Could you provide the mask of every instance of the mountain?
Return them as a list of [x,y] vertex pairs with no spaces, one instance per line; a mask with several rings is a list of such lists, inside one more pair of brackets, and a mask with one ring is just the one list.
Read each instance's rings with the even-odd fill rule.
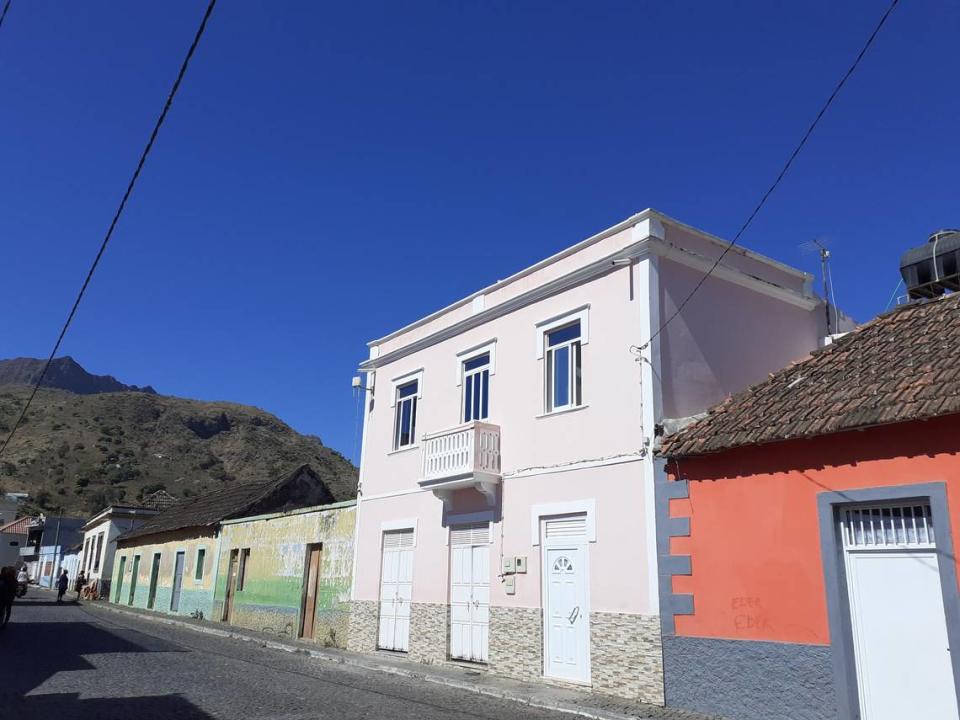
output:
[[[56,388],[79,394],[92,394],[114,392],[140,392],[156,394],[155,390],[149,386],[141,387],[123,384],[110,375],[96,375],[89,373],[70,356],[53,359],[41,387]],[[0,360],[0,385],[34,385],[41,374],[45,361],[32,358],[16,358],[7,360]]]
[[[266,480],[303,463],[310,463],[338,501],[356,497],[357,469],[345,457],[313,436],[301,435],[273,415],[257,408],[226,402],[208,402],[161,395],[138,388],[95,392],[44,387],[39,391],[23,423],[0,459],[0,491],[24,491],[30,493],[39,509],[51,512],[62,506],[65,514],[91,513],[114,501],[134,502],[160,487],[182,500],[235,483]],[[23,382],[7,383],[7,377],[23,378],[22,370],[10,371],[9,367],[29,367],[28,362],[0,360],[0,441],[8,434],[31,391]],[[58,382],[64,378],[78,378],[77,388],[93,387],[84,378],[105,381],[102,386],[131,388],[111,378],[91,375],[69,358],[62,358],[66,373],[54,375]]]

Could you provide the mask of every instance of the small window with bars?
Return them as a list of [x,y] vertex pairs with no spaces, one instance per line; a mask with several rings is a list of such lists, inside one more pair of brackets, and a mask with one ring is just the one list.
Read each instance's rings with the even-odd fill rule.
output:
[[844,549],[891,549],[907,547],[924,548],[935,548],[935,540],[933,519],[929,503],[909,503],[911,504],[856,506],[840,508],[840,525]]

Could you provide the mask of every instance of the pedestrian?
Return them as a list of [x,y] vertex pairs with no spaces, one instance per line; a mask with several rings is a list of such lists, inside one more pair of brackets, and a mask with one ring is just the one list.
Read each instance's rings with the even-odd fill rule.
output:
[[17,586],[16,576],[12,567],[5,567],[0,570],[0,628],[4,628],[8,622],[10,617]]
[[75,582],[75,591],[77,594],[77,600],[79,600],[81,596],[81,593],[87,581],[85,571],[81,570]]
[[58,579],[57,584],[58,592],[57,599],[57,603],[61,603],[64,595],[66,593],[69,586],[69,580],[67,571],[64,569]]

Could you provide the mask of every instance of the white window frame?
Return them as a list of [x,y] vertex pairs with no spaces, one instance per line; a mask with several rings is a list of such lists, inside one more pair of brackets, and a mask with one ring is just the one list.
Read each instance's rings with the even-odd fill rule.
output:
[[[202,550],[204,554],[204,562],[206,561],[207,551],[207,547],[204,545],[196,548],[195,556],[194,561],[195,559],[193,578],[194,585],[202,584],[206,574],[202,566],[204,564],[199,561],[200,554]],[[197,579],[197,569],[198,565],[201,569],[201,577]]]
[[[543,342],[544,414],[549,414],[568,411],[583,406],[582,389],[582,369],[583,321],[575,317],[566,322],[558,325],[543,333]],[[557,404],[554,397],[556,369],[556,356],[558,352],[566,349],[568,357],[568,364],[566,381],[568,402],[562,405]],[[547,348],[550,332],[559,331],[580,321],[580,336]],[[580,371],[581,386],[579,394],[577,387],[577,371],[578,367]]]
[[[461,363],[462,390],[460,394],[461,399],[460,422],[486,421],[490,415],[490,393],[491,359],[489,354],[487,364],[470,370],[466,370],[466,364],[481,357],[487,353],[478,353],[472,357],[464,359]],[[485,372],[487,377],[486,388],[484,393],[482,382],[480,392],[481,396],[479,412],[468,420],[466,416],[468,407],[472,409],[474,388]],[[479,417],[485,401],[487,412],[483,417]],[[471,387],[471,398],[467,397],[467,386]]]
[[392,424],[392,430],[390,446],[392,452],[404,451],[418,446],[418,439],[416,433],[416,420],[414,416],[413,431],[410,444],[398,445],[399,437],[399,427],[397,413],[398,392],[400,388],[413,382],[417,382],[417,392],[410,398],[415,398],[419,407],[422,398],[423,386],[423,368],[392,378],[391,406],[394,416]]
[[541,543],[541,519],[547,517],[578,514],[586,513],[586,530],[588,543],[596,542],[596,502],[594,498],[575,501],[541,504],[534,505],[531,509],[531,544],[538,547]]
[[546,334],[554,330],[579,320],[581,327],[581,345],[587,345],[589,341],[589,317],[590,303],[542,321],[536,324],[536,358],[540,360],[544,359],[544,354],[546,338]]

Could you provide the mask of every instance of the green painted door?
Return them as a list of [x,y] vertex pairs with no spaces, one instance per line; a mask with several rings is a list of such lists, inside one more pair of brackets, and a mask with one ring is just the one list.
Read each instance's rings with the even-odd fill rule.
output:
[[128,605],[132,605],[134,600],[135,592],[137,583],[140,560],[140,555],[134,557],[132,568],[132,574],[129,594],[128,601]]
[[161,561],[161,554],[157,553],[153,557],[147,606],[148,609],[153,609],[155,601],[156,593]]
[[117,579],[117,585],[114,602],[118,604],[120,603],[124,577],[126,561],[126,556],[120,557],[119,569]]

